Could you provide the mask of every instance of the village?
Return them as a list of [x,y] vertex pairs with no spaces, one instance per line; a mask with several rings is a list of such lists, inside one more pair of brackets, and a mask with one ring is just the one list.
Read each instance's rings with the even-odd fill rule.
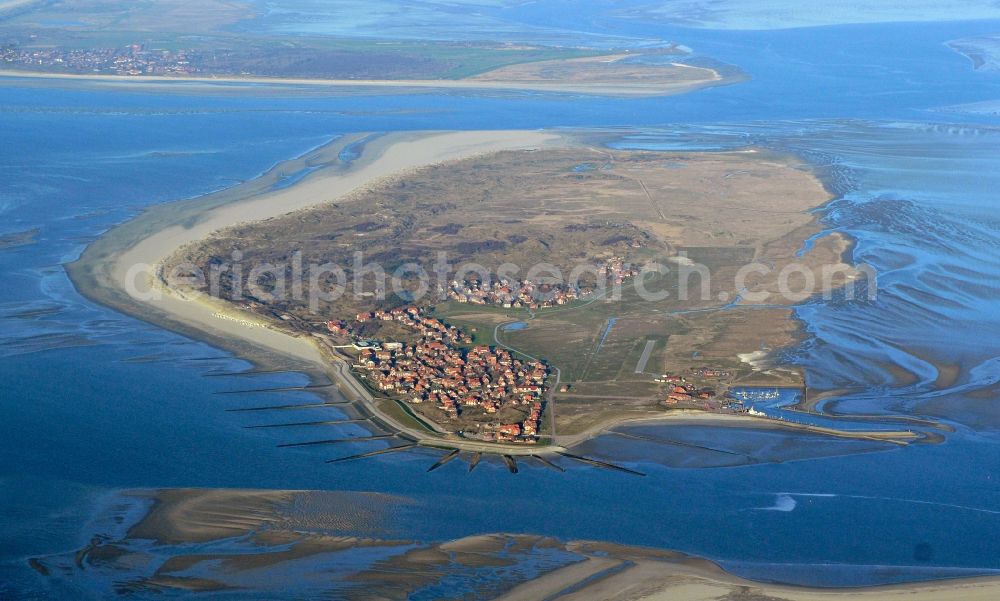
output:
[[[415,405],[424,405],[441,411],[451,422],[463,417],[471,417],[478,428],[459,432],[463,437],[490,442],[537,444],[539,440],[540,422],[546,399],[548,367],[540,361],[518,359],[508,350],[479,345],[472,347],[473,338],[455,327],[427,315],[418,307],[398,307],[393,309],[359,313],[353,322],[334,320],[326,322],[327,330],[336,336],[350,338],[358,353],[353,366],[370,387],[390,397]],[[694,409],[717,413],[756,413],[741,399],[720,393],[705,381],[727,379],[732,372],[709,368],[691,368],[687,375],[663,374],[654,378],[654,382],[670,385],[661,405],[671,409]],[[400,324],[413,333],[413,341],[397,342],[367,340],[357,334],[369,322]],[[515,420],[501,420],[499,414],[520,416]],[[491,421],[481,421],[485,416],[495,416]],[[559,392],[566,392],[569,385],[563,385]]]
[[751,402],[778,398],[779,394],[777,389],[757,389],[752,392],[727,389],[720,393],[715,387],[694,384],[687,377],[704,382],[708,380],[717,381],[730,378],[733,373],[729,371],[703,367],[694,367],[689,370],[688,377],[672,374],[663,374],[655,378],[653,382],[671,385],[663,405],[670,409],[695,409],[711,413],[742,414],[760,417],[766,414],[754,408]]
[[196,52],[181,50],[147,50],[142,44],[134,44],[121,48],[86,48],[82,49],[55,47],[35,48],[23,50],[13,45],[7,45],[0,49],[0,61],[9,65],[30,68],[37,68],[91,74],[107,74],[123,76],[156,75],[174,75],[181,76],[197,74],[200,70],[194,66]]
[[[653,382],[673,385],[665,401],[666,405],[676,405],[680,403],[687,403],[712,400],[718,397],[715,387],[700,386],[690,383],[686,377],[674,374],[664,374],[655,378]],[[731,377],[731,372],[709,368],[695,367],[690,369],[689,374],[690,378],[701,380],[718,380]]]
[[[543,361],[522,359],[504,348],[474,345],[473,336],[413,305],[358,313],[353,320],[332,320],[325,323],[327,330],[357,352],[351,366],[367,386],[385,396],[413,406],[426,417],[452,428],[454,432],[466,438],[490,442],[538,444],[546,398],[549,368]],[[594,288],[498,279],[491,283],[478,280],[451,281],[447,297],[455,302],[533,310],[562,305],[594,295]],[[717,389],[733,373],[709,367],[693,367],[683,375],[665,373],[652,379],[667,389],[659,405],[667,409],[698,410],[715,413],[752,413],[745,402]],[[610,285],[618,285],[641,272],[616,256],[606,262],[599,274]],[[568,385],[563,383],[558,392],[567,393]]]
[[[502,414],[522,416],[518,421],[493,420],[475,432],[462,432],[467,437],[496,442],[537,443],[548,369],[542,362],[518,359],[505,349],[471,345],[472,338],[459,330],[423,313],[418,307],[397,308],[358,314],[353,325],[343,321],[329,321],[326,328],[334,335],[351,336],[361,325],[371,321],[392,322],[402,325],[414,333],[413,342],[388,342],[360,345],[355,367],[371,387],[388,395],[416,405],[427,403],[444,412],[449,419],[455,420],[467,413],[482,416]],[[516,408],[521,411],[503,411]]]
[[[486,305],[496,305],[508,308],[535,310],[564,305],[573,301],[585,299],[594,295],[594,288],[559,283],[555,284],[537,284],[529,280],[512,281],[505,279],[489,282],[468,279],[461,282],[454,280],[450,282],[447,294],[448,299],[463,303]],[[603,277],[607,286],[617,286],[640,273],[639,269],[628,265],[621,257],[614,257],[606,262],[596,276]]]

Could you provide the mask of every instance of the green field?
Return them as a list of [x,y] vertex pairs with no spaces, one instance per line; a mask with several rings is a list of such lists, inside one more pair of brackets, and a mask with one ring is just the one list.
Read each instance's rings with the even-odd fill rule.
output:
[[[522,320],[529,326],[522,330],[500,332],[501,342],[530,355],[542,358],[562,371],[562,382],[635,382],[646,383],[651,381],[652,375],[661,373],[663,364],[661,356],[671,333],[683,331],[683,323],[662,314],[672,304],[643,301],[631,286],[625,285],[621,300],[611,300],[603,298],[539,310],[532,316],[527,310],[514,310],[491,306],[477,306],[451,302],[438,305],[434,315],[473,333],[477,344],[495,344],[494,330],[497,325]],[[634,370],[648,339],[654,339],[656,343],[644,374],[635,374]],[[647,278],[649,289],[669,283],[664,277],[652,273]]]

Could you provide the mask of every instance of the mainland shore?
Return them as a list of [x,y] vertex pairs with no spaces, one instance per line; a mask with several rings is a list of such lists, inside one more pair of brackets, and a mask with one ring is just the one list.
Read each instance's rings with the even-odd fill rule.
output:
[[238,76],[159,76],[56,73],[10,69],[0,69],[0,78],[27,78],[39,80],[89,82],[107,85],[152,85],[175,84],[190,86],[244,85],[255,91],[262,85],[289,86],[305,86],[316,89],[329,88],[339,91],[345,88],[398,90],[538,92],[623,97],[667,96],[691,92],[709,87],[739,82],[747,79],[741,75],[724,75],[715,69],[674,63],[670,67],[686,77],[668,78],[629,78],[603,81],[599,79],[561,80],[547,80],[513,73],[511,78],[504,78],[502,74],[451,80],[445,79],[404,79],[390,80],[368,79],[326,79]]

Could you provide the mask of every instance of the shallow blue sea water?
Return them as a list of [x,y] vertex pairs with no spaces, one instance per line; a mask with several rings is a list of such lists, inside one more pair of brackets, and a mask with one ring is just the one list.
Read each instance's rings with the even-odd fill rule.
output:
[[[0,234],[39,228],[37,243],[0,253],[0,598],[45,596],[46,584],[27,567],[26,558],[80,547],[81,525],[108,491],[122,488],[183,486],[369,490],[409,494],[427,509],[399,524],[404,536],[433,540],[491,531],[518,531],[679,549],[717,559],[743,575],[820,584],[852,584],[1000,570],[1000,438],[981,420],[1000,399],[983,388],[1000,378],[998,336],[1000,129],[990,116],[938,112],[941,107],[1000,99],[1000,77],[972,72],[965,59],[941,45],[948,39],[1000,30],[1000,23],[855,26],[773,32],[695,31],[629,22],[628,35],[678,39],[713,57],[738,65],[753,78],[745,83],[676,97],[620,100],[534,94],[356,95],[341,97],[269,89],[198,94],[177,85],[155,92],[75,86],[52,87],[14,78],[0,81]],[[827,224],[857,237],[854,256],[879,270],[877,301],[805,304],[797,311],[814,337],[790,358],[807,367],[813,385],[853,389],[833,406],[843,412],[948,413],[956,429],[943,445],[910,447],[887,452],[733,468],[686,470],[637,461],[646,478],[578,466],[564,474],[525,465],[515,478],[501,464],[486,462],[470,475],[459,461],[424,475],[434,456],[414,453],[327,466],[322,460],[371,447],[278,449],[288,433],[244,428],[264,418],[225,408],[309,400],[308,392],[231,396],[215,392],[301,384],[299,374],[215,377],[247,366],[226,353],[91,304],[76,293],[61,267],[102,231],[149,206],[225,188],[346,132],[430,129],[561,127],[608,127],[621,132],[621,147],[720,149],[759,144],[801,153],[819,166],[832,166],[839,199],[823,215]],[[932,388],[935,361],[959,365],[959,378],[943,391]],[[542,25],[559,13],[538,3],[521,14]],[[901,365],[918,376],[916,382],[898,383],[883,364]],[[577,23],[599,32],[606,26],[581,11]]]

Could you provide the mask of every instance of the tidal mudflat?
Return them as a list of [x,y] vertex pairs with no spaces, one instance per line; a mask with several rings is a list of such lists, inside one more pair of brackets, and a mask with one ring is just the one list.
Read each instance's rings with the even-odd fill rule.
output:
[[[31,567],[55,586],[75,586],[108,595],[138,595],[201,592],[222,599],[266,599],[273,595],[333,596],[347,600],[402,599],[432,599],[443,595],[483,595],[506,601],[529,601],[556,596],[571,599],[614,599],[706,601],[722,598],[760,598],[806,601],[835,598],[856,601],[890,601],[896,599],[947,601],[994,599],[1000,587],[996,579],[972,578],[935,583],[886,586],[833,593],[828,589],[785,586],[749,581],[724,572],[716,563],[682,553],[591,541],[568,541],[528,534],[484,534],[446,541],[423,541],[392,537],[402,523],[430,509],[404,497],[356,492],[197,489],[129,490],[107,498],[86,546],[72,553],[32,558]],[[286,580],[287,573],[300,575],[291,582]]]
[[[677,28],[645,18],[614,18],[597,3],[546,2],[491,9],[463,34],[481,32],[499,13],[555,28],[566,23],[605,35],[685,39],[696,50],[741,67],[751,80],[666,98],[608,98],[574,95],[367,88],[333,95],[319,89],[276,85],[100,84],[5,77],[0,86],[4,233],[38,231],[33,243],[0,249],[0,342],[4,411],[0,596],[17,598],[110,596],[111,585],[71,559],[96,534],[124,542],[126,533],[89,523],[120,490],[206,489],[272,491],[367,491],[416,502],[393,515],[420,517],[397,522],[397,532],[358,533],[330,528],[344,536],[422,543],[406,561],[435,544],[510,530],[557,541],[602,541],[701,556],[749,579],[836,588],[823,596],[861,594],[847,588],[936,579],[931,598],[944,598],[949,587],[972,597],[961,577],[989,575],[1000,567],[998,546],[996,366],[996,191],[1000,185],[995,105],[1000,83],[944,42],[990,36],[1000,29],[994,21],[875,24],[750,31]],[[452,460],[427,473],[444,453],[419,449],[329,464],[325,463],[384,446],[376,439],[292,448],[278,445],[338,437],[362,438],[366,431],[352,423],[259,428],[289,423],[349,420],[340,407],[324,405],[302,363],[234,346],[257,367],[219,348],[106,308],[77,293],[64,268],[101,234],[152,206],[193,198],[248,182],[291,157],[306,157],[270,175],[277,187],[318,164],[339,160],[331,155],[310,164],[309,151],[340,137],[346,149],[370,132],[553,128],[606,129],[609,149],[692,152],[765,148],[808,161],[835,199],[815,214],[823,234],[842,233],[849,261],[875,267],[881,294],[873,303],[839,298],[791,307],[805,339],[776,359],[805,373],[810,406],[840,423],[892,423],[942,435],[941,444],[873,445],[879,452],[836,452],[869,442],[816,443],[825,457],[690,470],[678,448],[722,464],[734,456],[651,441],[648,456],[614,459],[645,477],[556,459],[564,473],[527,458],[512,475],[500,458],[483,457],[470,473],[470,461]],[[703,446],[725,441],[726,449],[765,459],[776,446],[771,431],[710,442],[699,425],[683,432],[640,422],[624,433]],[[541,593],[631,573],[615,561],[581,564],[554,552],[542,568],[579,568]],[[246,578],[242,594],[299,571],[290,563],[262,578]],[[134,525],[147,511],[147,502],[132,503],[121,524]],[[29,560],[55,568],[73,566],[70,576],[42,576]],[[316,21],[273,18],[273,27],[316,27]],[[758,407],[790,420],[803,418],[793,407]],[[324,25],[348,31],[366,21],[330,19]],[[462,593],[453,579],[427,596]],[[755,587],[777,599],[803,592]],[[203,561],[191,579],[214,576]],[[259,408],[294,404],[316,406],[299,410]],[[128,592],[135,598],[163,596],[144,590]],[[497,571],[486,571],[481,581],[495,583]],[[644,343],[627,369],[634,374]],[[154,569],[124,579],[149,578]]]

